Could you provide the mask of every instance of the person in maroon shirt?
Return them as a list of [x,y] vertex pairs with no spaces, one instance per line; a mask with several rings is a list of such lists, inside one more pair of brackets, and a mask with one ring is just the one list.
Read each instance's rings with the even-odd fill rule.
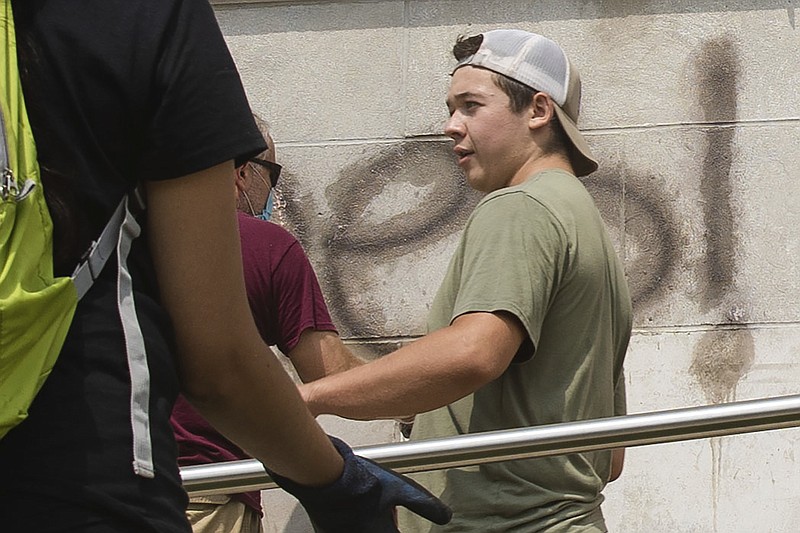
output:
[[[270,215],[281,167],[275,163],[274,145],[265,121],[254,117],[268,144],[267,150],[236,169],[235,179],[239,226],[245,282],[248,300],[260,334],[267,344],[276,346],[289,358],[302,381],[306,382],[359,365],[360,361],[343,344],[330,317],[315,273],[298,240],[279,225],[267,221]],[[189,403],[183,396],[179,396],[173,409],[171,420],[179,450],[179,464],[183,466],[246,459],[250,458],[242,449],[215,430]],[[194,533],[207,533],[220,531],[246,533],[263,531],[261,523],[262,511],[260,492],[254,491],[240,494],[191,497],[187,513]]]

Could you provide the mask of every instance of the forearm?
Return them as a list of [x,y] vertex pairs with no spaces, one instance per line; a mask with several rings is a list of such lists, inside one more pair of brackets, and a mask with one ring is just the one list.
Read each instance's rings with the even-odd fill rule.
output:
[[328,375],[339,373],[366,364],[363,360],[356,357],[344,344],[336,332],[330,331],[307,329],[301,334],[299,342],[287,355],[304,383],[316,380]]
[[612,460],[609,481],[610,482],[614,481],[620,477],[623,470],[624,461],[625,453],[625,448],[618,448],[613,450],[612,451]]
[[200,385],[202,392],[198,391],[198,383],[208,384],[205,379],[196,380],[195,386],[187,383],[185,390],[187,397],[204,417],[218,430],[273,471],[306,485],[323,485],[338,478],[340,461],[330,446],[327,438],[303,403],[295,385],[266,346],[262,345],[250,348],[251,356],[230,355],[227,365],[206,370],[209,374],[226,377],[218,380],[213,386]]
[[213,424],[270,468],[300,483],[318,485],[333,481],[341,471],[341,458],[306,409],[293,384],[259,336],[246,300],[235,212],[230,192],[232,163],[182,178],[148,184],[148,220],[150,228],[150,246],[161,290],[162,302],[173,320],[181,380],[185,394]]
[[313,414],[331,414],[354,419],[399,418],[439,408],[467,395],[500,375],[509,364],[520,343],[520,335],[507,323],[491,314],[482,318],[475,316],[460,317],[449,327],[439,330],[373,362],[302,386],[301,391]]
[[427,338],[423,338],[395,352],[366,365],[314,381],[300,387],[301,392],[313,414],[333,414],[347,418],[362,420],[402,417],[434,409],[451,402],[471,392],[471,381],[458,365],[443,364],[431,355],[439,348]]

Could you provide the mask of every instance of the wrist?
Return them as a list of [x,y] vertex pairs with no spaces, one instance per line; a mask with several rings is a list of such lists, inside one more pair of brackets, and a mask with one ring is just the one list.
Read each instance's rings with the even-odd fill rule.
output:
[[299,392],[308,409],[314,417],[316,417],[322,414],[326,414],[322,409],[319,401],[318,400],[319,396],[318,391],[319,388],[317,382],[311,382],[299,385]]
[[339,475],[329,483],[322,485],[310,485],[302,484],[268,470],[269,474],[279,486],[299,499],[307,509],[309,505],[322,505],[326,506],[352,500],[360,496],[364,493],[368,494],[374,490],[377,481],[360,464],[349,445],[335,437],[329,436],[331,443],[343,462]]

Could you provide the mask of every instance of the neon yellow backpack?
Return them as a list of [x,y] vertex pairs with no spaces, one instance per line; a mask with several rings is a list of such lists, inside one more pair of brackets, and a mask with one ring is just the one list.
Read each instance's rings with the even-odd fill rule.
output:
[[0,0],[0,159],[0,310],[0,439],[26,418],[31,403],[51,372],[60,352],[79,301],[91,287],[112,254],[117,256],[117,306],[125,339],[131,383],[130,419],[132,428],[133,468],[136,474],[150,479],[154,474],[149,416],[150,379],[143,335],[136,314],[131,277],[126,263],[132,242],[140,233],[140,227],[132,211],[145,209],[140,188],[123,197],[98,239],[94,241],[70,277],[53,277],[52,222],[44,197],[35,144],[26,109],[18,71],[15,32],[11,0]]
[[3,131],[0,158],[2,173],[0,180],[0,438],[27,416],[27,409],[53,367],[67,333],[78,299],[76,288],[69,278],[53,278],[52,223],[42,190],[35,144],[28,120],[18,73],[15,36],[10,0],[2,0],[2,40],[0,66],[0,102]]

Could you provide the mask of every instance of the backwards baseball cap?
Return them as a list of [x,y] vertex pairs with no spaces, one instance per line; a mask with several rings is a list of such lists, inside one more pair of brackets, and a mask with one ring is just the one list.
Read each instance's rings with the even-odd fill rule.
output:
[[477,52],[460,60],[453,71],[468,65],[487,69],[517,81],[537,91],[547,93],[555,103],[555,112],[567,136],[575,148],[572,163],[577,176],[585,176],[596,170],[598,165],[585,139],[577,127],[581,94],[581,84],[578,71],[571,64],[563,50],[553,41],[540,35],[520,30],[499,29],[483,33],[483,40]]

